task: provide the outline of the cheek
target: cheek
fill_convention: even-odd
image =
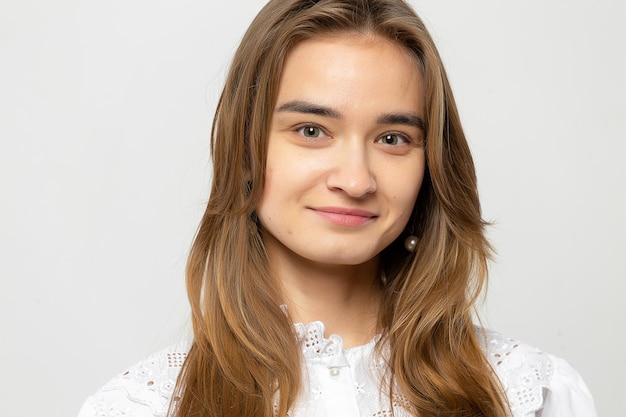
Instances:
[[[256,211],[260,221],[266,228],[272,220],[272,213],[274,213],[276,204],[280,204],[275,201],[281,197],[278,192],[282,189],[281,184],[276,182],[282,177],[281,173],[276,171],[274,164],[268,159],[263,185],[263,189],[261,198],[256,208]]]
[[[263,216],[267,219],[277,216],[279,212],[284,213],[291,207],[293,203],[297,203],[306,190],[310,187],[310,174],[303,165],[295,163],[293,158],[284,158],[277,157],[269,159],[266,168],[262,197],[257,209],[258,214]]]
[[[394,204],[402,214],[406,214],[407,220],[412,211],[418,196],[423,180],[423,170],[416,170],[413,174],[401,177],[395,181]]]
[[[282,194],[286,193],[288,189],[291,168],[290,163],[290,159],[280,153],[280,149],[277,150],[270,147],[268,154],[266,165],[262,198],[260,205],[275,204],[277,199],[282,199]]]

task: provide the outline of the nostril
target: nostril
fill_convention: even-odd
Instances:
[[[377,185],[373,175],[368,172],[357,173],[353,172],[345,172],[343,173],[336,173],[333,175],[329,175],[328,182],[328,187],[334,190],[340,190],[351,197],[359,198],[372,193],[376,191]]]

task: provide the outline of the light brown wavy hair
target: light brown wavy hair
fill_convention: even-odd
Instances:
[[[407,3],[401,0],[272,0],[258,13],[236,51],[214,119],[211,145],[214,174],[210,198],[190,253],[187,268],[187,289],[191,305],[194,341],[177,382],[169,414],[174,417],[253,417],[285,416],[301,390],[300,350],[290,318],[279,307],[284,302],[275,277],[271,274],[254,210],[260,201],[264,180],[268,133],[286,57],[298,42],[324,35],[345,33],[383,36],[411,52],[425,80],[426,175],[406,230],[421,237],[416,251],[410,254],[402,247],[403,235],[381,253],[381,263],[386,281],[379,319],[382,336],[377,347],[387,346],[390,384],[384,385],[397,408],[399,402],[411,414],[422,417],[449,416],[505,417],[507,405],[500,385],[484,355],[472,320],[475,304],[485,285],[490,248],[484,234],[474,167],[442,61],[424,24]]]

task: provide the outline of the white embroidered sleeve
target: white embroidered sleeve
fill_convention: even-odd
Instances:
[[[591,395],[580,375],[565,361],[522,342],[499,334],[495,332],[485,330],[481,332],[486,336],[485,349],[488,359],[503,385],[511,408],[512,417],[597,417]]]
[[[151,408],[143,404],[132,401],[121,391],[110,391],[105,393],[100,392],[88,398],[83,405],[79,413],[78,417],[160,417],[165,414],[155,414]]]
[[[164,417],[167,413],[178,375],[185,360],[190,343],[185,342],[157,353],[130,368],[110,381],[96,393],[87,399],[80,411],[79,417]]]
[[[554,374],[547,389],[544,400],[543,409],[540,415],[542,417],[597,417],[593,400],[590,392],[581,377],[567,362],[560,358],[549,355],[553,362],[554,370]]]

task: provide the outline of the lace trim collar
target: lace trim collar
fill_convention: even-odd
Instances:
[[[336,357],[345,352],[351,352],[361,350],[368,350],[372,348],[380,338],[379,334],[365,344],[345,349],[343,346],[343,340],[341,336],[337,334],[332,334],[326,338],[325,333],[325,326],[323,322],[319,321],[315,321],[305,325],[304,323],[294,323],[294,328],[296,332],[296,336],[299,342],[305,359]]]

